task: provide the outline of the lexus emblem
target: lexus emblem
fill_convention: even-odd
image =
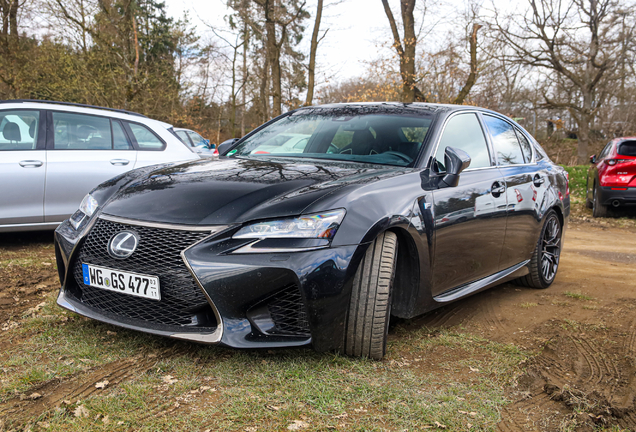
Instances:
[[[127,258],[132,255],[136,248],[138,244],[138,239],[137,235],[133,232],[129,231],[122,231],[117,234],[111,238],[108,247],[108,251],[111,256],[122,259]]]

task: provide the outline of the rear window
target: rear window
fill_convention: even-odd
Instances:
[[[636,157],[636,141],[625,141],[618,145],[618,154],[624,156],[632,156]]]

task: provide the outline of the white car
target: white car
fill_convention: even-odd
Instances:
[[[187,145],[191,147],[193,151],[204,157],[209,157],[218,159],[218,151],[216,151],[216,145],[210,143],[210,140],[206,139],[196,132],[189,129],[181,128],[174,128],[174,131],[179,138]]]
[[[288,134],[280,134],[267,141],[262,145],[253,150],[251,154],[265,154],[269,153],[273,154],[294,153],[302,153],[308,142],[311,135],[290,133]]]
[[[161,163],[200,158],[174,134],[171,125],[128,111],[59,102],[7,100],[0,102],[0,193],[0,232],[54,229],[75,211],[85,195],[97,185],[115,176],[136,168]]]

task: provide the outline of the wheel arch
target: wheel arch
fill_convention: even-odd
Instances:
[[[396,234],[398,242],[398,248],[395,279],[393,284],[392,303],[392,315],[400,317],[411,317],[419,296],[420,282],[420,256],[416,243],[411,234],[408,230],[401,227],[391,227],[386,231],[390,231]]]

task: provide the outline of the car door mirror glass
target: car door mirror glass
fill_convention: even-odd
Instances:
[[[590,158],[590,163],[595,164],[597,159],[596,160],[596,155],[592,155]]]
[[[471,162],[470,156],[463,150],[451,146],[445,148],[445,163],[446,173],[442,179],[439,187],[454,187],[458,185],[461,172],[467,168]]]
[[[218,151],[220,155],[224,156],[227,151],[238,141],[239,141],[239,138],[233,138],[228,140],[227,140],[222,143],[218,145]]]

